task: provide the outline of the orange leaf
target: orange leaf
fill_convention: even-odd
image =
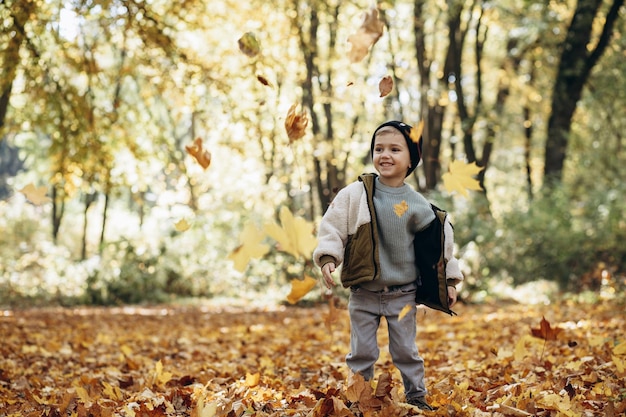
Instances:
[[[290,108],[288,112],[287,117],[285,121],[285,126],[289,139],[290,144],[304,136],[305,132],[305,129],[308,124],[308,118],[307,114],[305,110],[303,110],[299,113],[296,112],[297,104],[293,104]]]
[[[317,280],[311,277],[305,275],[303,280],[297,279],[293,279],[291,282],[291,292],[287,297],[287,301],[291,304],[295,304],[316,286]]]
[[[556,340],[558,335],[562,331],[559,327],[552,328],[549,322],[543,316],[539,328],[531,328],[531,332],[532,336],[546,340],[546,341],[551,340]]]
[[[202,138],[196,138],[194,142],[190,145],[185,146],[186,151],[205,169],[207,169],[211,162],[211,153],[203,148]]]
[[[386,96],[392,91],[394,83],[392,77],[390,76],[384,76],[379,83],[379,85],[380,97],[384,97]]]
[[[348,400],[354,403],[359,401],[363,398],[371,397],[372,393],[372,389],[371,385],[367,382],[361,374],[357,373],[358,374],[351,374],[348,381],[348,384],[345,395]]]

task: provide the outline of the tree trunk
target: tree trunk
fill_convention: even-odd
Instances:
[[[81,260],[84,261],[87,257],[87,244],[88,222],[88,211],[90,207],[95,201],[97,197],[97,192],[86,193],[84,197],[85,199],[83,218],[83,227],[81,245]]]
[[[105,235],[106,226],[108,217],[108,212],[110,200],[110,185],[107,184],[106,191],[104,195],[105,200],[104,205],[102,216],[102,225],[99,244],[99,254],[101,255],[104,249]]]
[[[614,23],[619,16],[619,11],[625,0],[615,0],[606,16],[600,37],[594,49],[588,50],[594,25],[602,0],[579,0],[562,47],[562,53],[553,90],[551,112],[548,122],[547,138],[545,148],[544,187],[550,187],[553,183],[562,181],[563,170],[571,129],[572,120],[577,104],[581,97],[583,89],[593,68],[606,48],[612,35]]]
[[[60,229],[61,224],[64,213],[65,204],[65,200],[63,196],[59,196],[58,188],[55,184],[52,187],[52,237],[54,242],[57,243],[58,234]]]

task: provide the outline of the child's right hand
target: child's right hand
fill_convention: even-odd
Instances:
[[[335,281],[331,275],[335,270],[335,264],[332,262],[328,262],[330,263],[325,264],[321,269],[324,280],[327,288],[331,288],[336,285]]]

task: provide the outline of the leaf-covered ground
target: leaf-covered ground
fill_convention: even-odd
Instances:
[[[325,305],[313,308],[281,307],[252,310],[217,307],[149,307],[22,310],[0,312],[0,416],[319,416],[399,416],[420,414],[418,410],[402,405],[402,388],[387,351],[384,325],[379,334],[382,349],[375,380],[366,384],[356,376],[349,376],[342,359],[348,350],[349,328],[346,310]],[[459,317],[451,317],[429,310],[418,310],[418,345],[426,363],[429,400],[439,410],[423,414],[437,416],[620,416],[626,411],[626,324],[624,304],[606,302],[594,305],[566,303],[547,306],[502,305],[458,306]]]

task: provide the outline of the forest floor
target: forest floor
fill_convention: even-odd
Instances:
[[[211,305],[98,308],[64,308],[0,310],[0,417],[11,416],[279,416],[404,416],[421,414],[417,409],[403,405],[402,384],[388,354],[384,320],[379,333],[381,352],[374,380],[367,383],[357,376],[349,376],[343,360],[349,348],[349,324],[345,306],[337,307],[332,303],[311,307],[276,306],[243,308]],[[491,304],[454,306],[459,315],[453,317],[423,308],[418,309],[418,346],[425,361],[430,403],[439,409],[424,416],[620,416],[626,411],[626,327],[625,304],[611,302],[584,304],[565,302],[549,305]]]

